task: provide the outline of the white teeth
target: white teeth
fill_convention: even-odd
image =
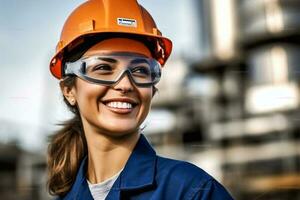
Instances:
[[[130,108],[132,108],[132,104],[127,102],[110,102],[106,104],[107,106],[115,108],[132,109]]]

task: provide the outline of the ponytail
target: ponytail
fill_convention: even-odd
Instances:
[[[61,124],[58,124],[63,127],[50,137],[50,143],[48,147],[48,190],[51,195],[64,196],[68,193],[72,186],[76,178],[77,172],[81,162],[83,158],[87,153],[87,146],[86,139],[84,133],[79,111],[77,106],[72,106],[64,97],[64,102],[68,107],[70,111],[74,114],[73,118]],[[60,83],[67,87],[75,87],[75,83],[76,79],[75,76],[69,76]],[[157,88],[153,86],[153,97],[157,91]]]
[[[48,147],[48,190],[51,195],[64,196],[71,188],[75,180],[78,169],[83,158],[87,153],[87,148],[86,141],[79,113],[76,107],[73,107],[64,99],[70,110],[75,114],[73,118],[59,125],[64,126],[50,137],[50,143]],[[64,81],[64,84],[68,83],[72,85],[74,82],[75,77],[70,77],[68,81]]]

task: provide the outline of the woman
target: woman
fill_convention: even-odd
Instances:
[[[60,85],[65,102],[74,114],[74,118],[66,122],[61,130],[54,135],[49,145],[48,158],[49,178],[48,185],[51,194],[57,195],[59,199],[160,199],[232,199],[225,189],[215,180],[201,169],[189,163],[165,158],[158,156],[141,133],[140,126],[148,114],[152,98],[156,91],[155,84],[159,81],[162,67],[171,53],[172,45],[170,40],[162,36],[149,13],[134,0],[89,0],[74,10],[65,23],[57,48],[57,52],[51,61],[50,70],[55,77],[61,80]]]

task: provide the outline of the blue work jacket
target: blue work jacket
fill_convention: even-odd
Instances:
[[[158,156],[148,142],[143,134],[141,134],[139,139],[123,170],[113,185],[106,199],[109,200],[201,200],[231,200],[233,199],[223,186],[207,173],[198,167],[190,163],[182,161],[170,159]],[[58,198],[58,200],[94,200],[90,192],[86,178],[87,164],[87,157],[82,162],[77,174],[76,179],[70,191],[63,197]]]

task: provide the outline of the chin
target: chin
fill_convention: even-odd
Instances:
[[[138,132],[139,128],[140,127],[112,127],[108,129],[108,132],[110,132],[114,134],[115,135],[121,135],[130,134]]]
[[[111,135],[120,136],[128,134],[137,133],[139,130],[139,124],[137,123],[130,123],[123,120],[117,120],[111,121],[113,120],[106,120],[109,122],[104,125],[106,126],[97,126],[101,129],[106,131],[104,132],[111,134]]]
[[[138,133],[138,129],[136,130],[124,130],[118,129],[120,130],[113,130],[115,131],[110,130],[106,132],[106,136],[107,135],[114,138],[125,138],[127,137]]]
[[[135,118],[120,118],[110,117],[106,117],[105,121],[104,119],[100,120],[99,118],[99,122],[102,124],[101,125],[99,124],[99,128],[101,127],[111,132],[120,134],[123,133],[129,133],[136,132],[138,131],[142,120],[139,120]],[[104,121],[107,123],[102,123]]]

